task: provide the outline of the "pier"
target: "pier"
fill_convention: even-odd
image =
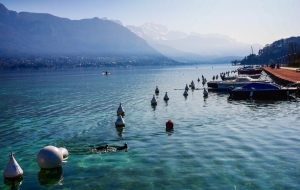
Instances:
[[[298,86],[300,86],[300,72],[296,72],[296,68],[288,68],[282,67],[278,69],[276,68],[267,67],[263,67],[263,70],[278,84],[286,86],[289,84],[294,83],[298,83]]]

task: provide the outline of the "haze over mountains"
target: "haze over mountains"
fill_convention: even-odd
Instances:
[[[230,38],[227,36],[219,34],[210,34],[202,35],[198,33],[192,33],[188,34],[178,31],[169,31],[166,26],[153,23],[145,23],[144,25],[137,27],[130,25],[126,27],[139,36],[144,39],[153,47],[159,51],[163,54],[173,59],[180,61],[190,61],[205,60],[217,58],[230,56],[231,57],[237,56],[238,57],[242,57],[248,54],[251,50],[251,46],[257,50],[263,46],[259,44],[249,44],[238,42],[234,39]]]
[[[3,4],[0,4],[0,51],[1,55],[50,55],[54,54],[63,55],[88,55],[135,56],[151,56],[164,58],[164,56],[147,44],[147,42],[134,34],[128,29],[114,22],[108,20],[96,18],[91,19],[73,20],[58,17],[48,14],[22,12],[18,13],[17,12],[8,10]]]
[[[48,14],[10,11],[4,5],[0,3],[0,56],[46,55],[78,55],[101,56],[142,56],[164,59],[170,58],[174,60],[186,62],[191,61],[224,60],[228,61],[241,58],[248,54],[251,50],[251,45],[255,51],[262,47],[260,44],[245,44],[223,35],[219,34],[212,34],[202,35],[198,33],[192,33],[188,34],[178,31],[171,31],[165,26],[152,23],[146,23],[140,27],[132,26],[126,26],[125,28],[120,20],[109,20],[105,18],[100,19],[95,17],[91,19],[73,20],[58,17]]]

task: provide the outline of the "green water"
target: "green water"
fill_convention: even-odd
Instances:
[[[24,171],[23,180],[15,183],[16,189],[90,189],[300,189],[300,129],[299,102],[283,101],[227,101],[228,93],[209,92],[208,98],[203,97],[202,84],[196,81],[203,74],[209,82],[214,75],[237,68],[225,65],[214,65],[214,67],[206,66],[131,68],[105,68],[112,73],[107,76],[102,74],[103,69],[82,69],[22,71],[0,71],[0,143],[1,147],[0,170],[2,174],[9,159],[9,152],[14,150],[16,160]],[[70,153],[69,159],[63,163],[62,170],[49,174],[41,172],[36,160],[38,152],[47,145],[65,147]],[[117,119],[116,112],[121,101],[125,110],[126,128],[115,128],[114,123]],[[125,143],[129,144],[129,151],[112,152],[104,153],[93,149],[106,144],[118,148]],[[183,98],[184,86],[193,80],[199,90],[189,91],[188,98]],[[157,96],[158,104],[155,108],[149,105],[157,85],[161,92]],[[170,118],[174,123],[174,131],[166,132],[165,124]],[[13,184],[3,179],[0,189],[10,189]],[[170,100],[166,103],[162,98],[167,90]]]

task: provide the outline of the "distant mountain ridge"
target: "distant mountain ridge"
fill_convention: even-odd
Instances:
[[[263,46],[259,44],[249,44],[238,42],[234,39],[230,38],[227,36],[219,34],[208,34],[204,35],[196,33],[187,34],[183,32],[177,31],[169,31],[166,26],[153,23],[145,23],[144,25],[137,27],[130,25],[126,27],[136,34],[144,39],[153,47],[163,54],[175,60],[182,61],[187,61],[192,60],[196,61],[203,60],[210,60],[216,58],[232,56],[243,56],[251,51],[251,46],[257,50]],[[178,52],[181,52],[182,56],[178,57]],[[164,49],[160,48],[162,46],[169,47]],[[173,48],[174,52],[169,51]]]
[[[4,5],[0,3],[0,56],[11,55],[50,55],[54,54],[61,55],[92,55],[115,56],[149,56],[165,58],[163,55],[149,45],[145,40],[140,38],[125,27],[122,26],[119,21],[112,21],[96,18],[91,19],[73,20],[58,17],[48,14],[39,13],[17,12],[8,10]]]

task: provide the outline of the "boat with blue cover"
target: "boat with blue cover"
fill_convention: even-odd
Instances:
[[[290,95],[296,92],[298,88],[294,87],[282,87],[278,85],[271,83],[259,83],[255,82],[257,83],[251,83],[246,85],[242,87],[238,87],[234,88],[234,87],[229,88],[230,96],[229,98],[234,99],[250,99],[248,98],[257,99],[277,99],[290,97]]]

